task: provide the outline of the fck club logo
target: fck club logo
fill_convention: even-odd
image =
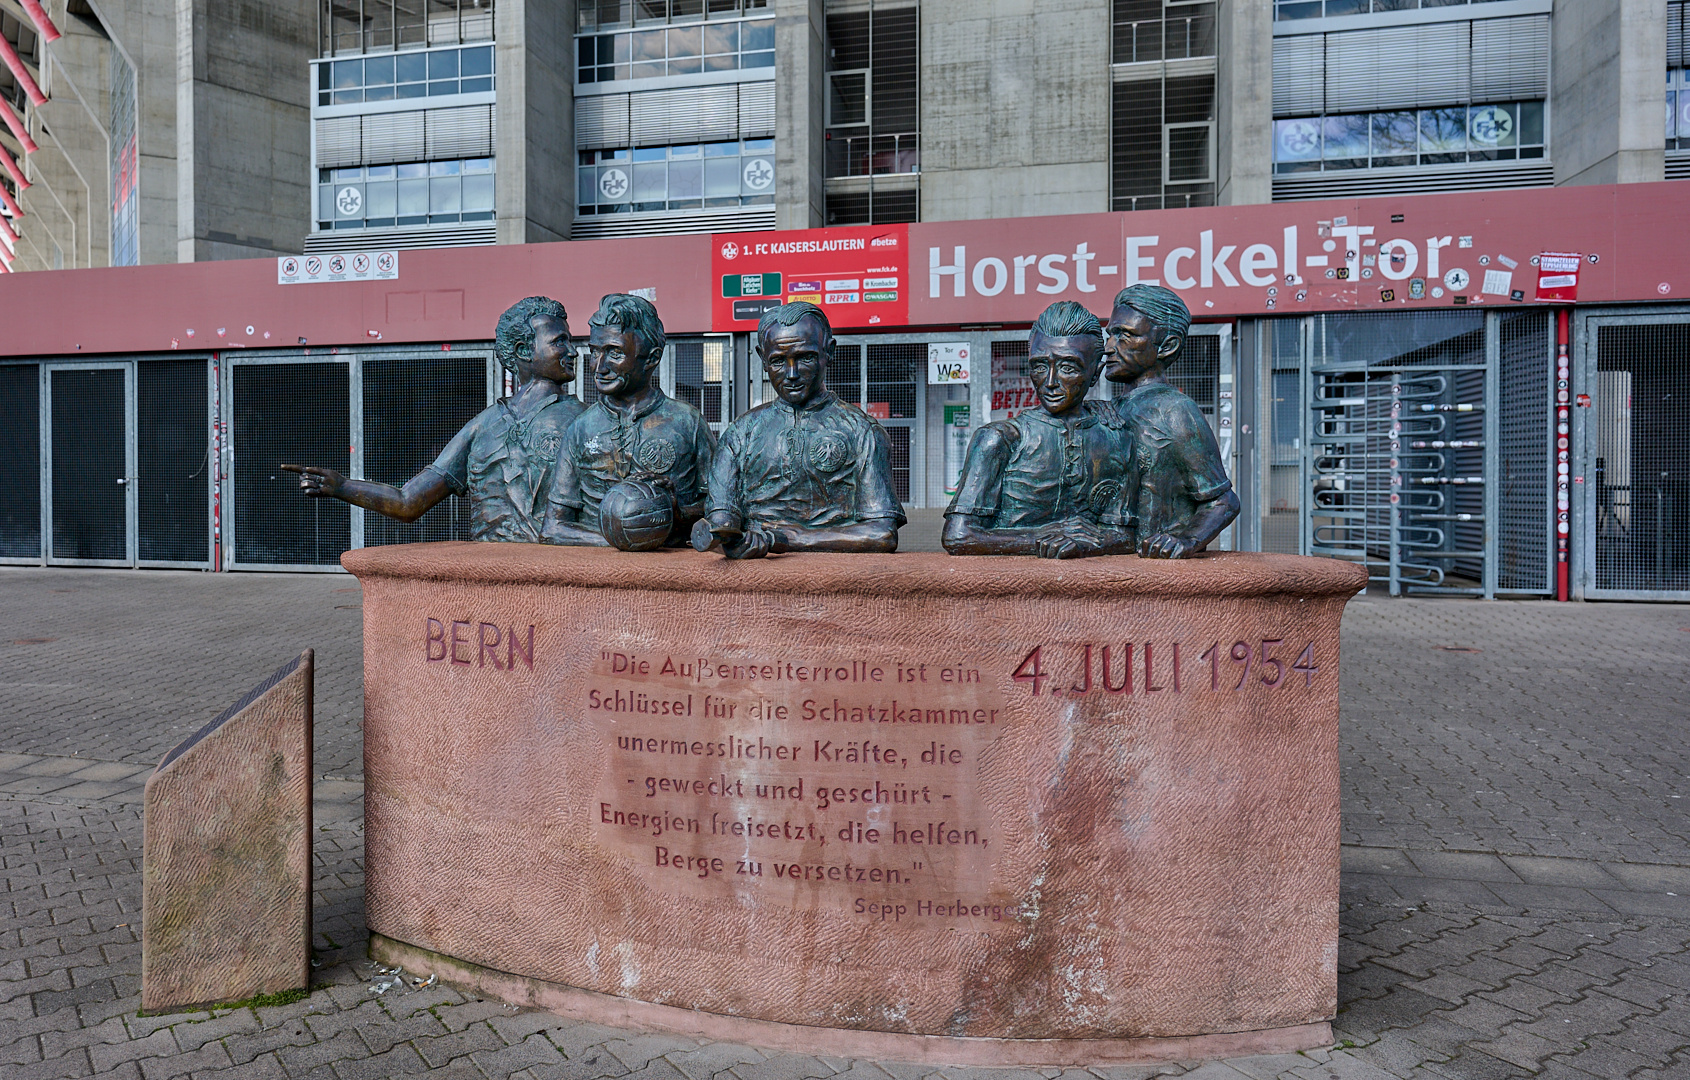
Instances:
[[[740,252],[738,245],[732,241],[728,241],[721,247],[720,252],[723,259],[731,261],[737,258]]]

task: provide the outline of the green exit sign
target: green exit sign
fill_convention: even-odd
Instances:
[[[722,294],[723,298],[757,297],[762,296],[777,297],[781,296],[782,276],[778,273],[764,273],[760,274],[725,274],[722,279]]]

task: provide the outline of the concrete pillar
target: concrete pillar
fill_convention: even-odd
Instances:
[[[136,79],[138,170],[138,260],[142,265],[177,261],[178,242],[177,219],[178,197],[177,166],[177,0],[87,0],[87,5],[104,28],[113,45],[134,70]],[[60,30],[71,33],[62,22]]]
[[[1664,179],[1663,87],[1665,70],[1665,5],[1657,0],[1556,0],[1552,17],[1550,148],[1556,184],[1602,184],[1656,181]]]
[[[820,227],[824,222],[824,154],[826,39],[822,0],[776,0],[776,223],[780,229]]]
[[[108,135],[109,109],[110,42],[89,20],[73,16],[55,20],[64,35],[46,48],[49,60],[41,74],[50,100],[38,110],[45,129],[38,141],[41,148],[31,159],[29,168],[41,170],[67,204],[75,200],[77,242],[74,260],[67,250],[66,266],[107,266],[110,260],[111,190]]]
[[[1217,8],[1216,159],[1217,203],[1223,205],[1270,203],[1272,192],[1272,0],[1220,0]]]
[[[922,6],[921,114],[922,120],[922,219],[929,221],[1101,212],[1109,210],[1111,7],[1101,0],[927,0]]]
[[[500,244],[568,240],[575,209],[575,147],[573,134],[574,36],[577,5],[571,0],[500,0],[495,9],[495,63],[497,94],[495,145],[497,237]]]
[[[311,221],[312,178],[309,151],[309,62],[318,52],[317,4],[312,0],[177,0],[177,259],[182,263],[300,252]]]

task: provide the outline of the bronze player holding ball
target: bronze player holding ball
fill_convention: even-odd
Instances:
[[[589,369],[600,396],[569,428],[560,447],[543,532],[547,542],[583,546],[613,546],[623,550],[649,550],[686,540],[694,522],[703,514],[704,487],[715,447],[714,436],[699,409],[665,395],[655,378],[667,342],[659,313],[647,299],[629,294],[606,295],[589,322]]]
[[[503,313],[496,329],[495,357],[517,377],[517,393],[492,405],[468,422],[429,466],[399,488],[378,482],[348,478],[329,468],[283,464],[280,469],[300,474],[300,486],[309,498],[333,497],[404,522],[413,522],[452,493],[470,499],[471,538],[478,541],[539,542],[553,468],[564,431],[585,407],[578,399],[563,392],[563,385],[574,378],[574,358],[565,308],[554,299],[529,296]]]

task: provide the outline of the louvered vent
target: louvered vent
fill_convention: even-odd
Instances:
[[[775,207],[765,206],[715,212],[634,214],[600,217],[576,218],[571,229],[571,239],[576,240],[631,236],[669,235],[770,230],[775,227]]]
[[[1325,35],[1312,35],[1275,38],[1273,42],[1273,111],[1276,116],[1319,115],[1324,109],[1325,77]]]
[[[1322,174],[1309,174],[1274,178],[1273,197],[1274,202],[1464,191],[1547,187],[1553,185],[1553,168],[1547,162],[1528,165],[1520,164],[1489,167],[1472,167],[1433,172],[1420,170],[1396,172],[1383,169]]]
[[[493,149],[493,106],[468,106],[456,108],[427,110],[425,117],[425,150],[429,160],[442,160],[491,156]]]
[[[1546,14],[1519,17],[1481,20],[1472,23],[1471,100],[1475,103],[1536,99],[1547,97],[1549,66],[1549,18]]]
[[[318,120],[316,124],[316,166],[320,168],[346,167],[361,164],[360,116],[347,116]]]
[[[304,243],[304,254],[401,249],[445,248],[493,245],[496,241],[496,226],[489,223],[469,226],[449,226],[420,229],[374,229],[327,232],[308,235]]]
[[[744,139],[773,137],[775,133],[775,81],[739,84],[739,136]]]
[[[629,94],[610,94],[598,96],[578,96],[575,100],[575,138],[577,147],[584,150],[625,148],[629,146]]]
[[[733,140],[738,137],[739,115],[739,94],[737,84],[692,87],[641,92],[630,95],[630,134],[633,146],[659,146]]]
[[[421,110],[404,112],[367,115],[363,117],[363,141],[362,164],[381,164],[422,161],[425,157],[424,114]]]
[[[1326,112],[1331,113],[1362,112],[1397,108],[1426,107],[1465,103],[1469,97],[1471,23],[1459,22],[1334,33],[1326,36]]]

